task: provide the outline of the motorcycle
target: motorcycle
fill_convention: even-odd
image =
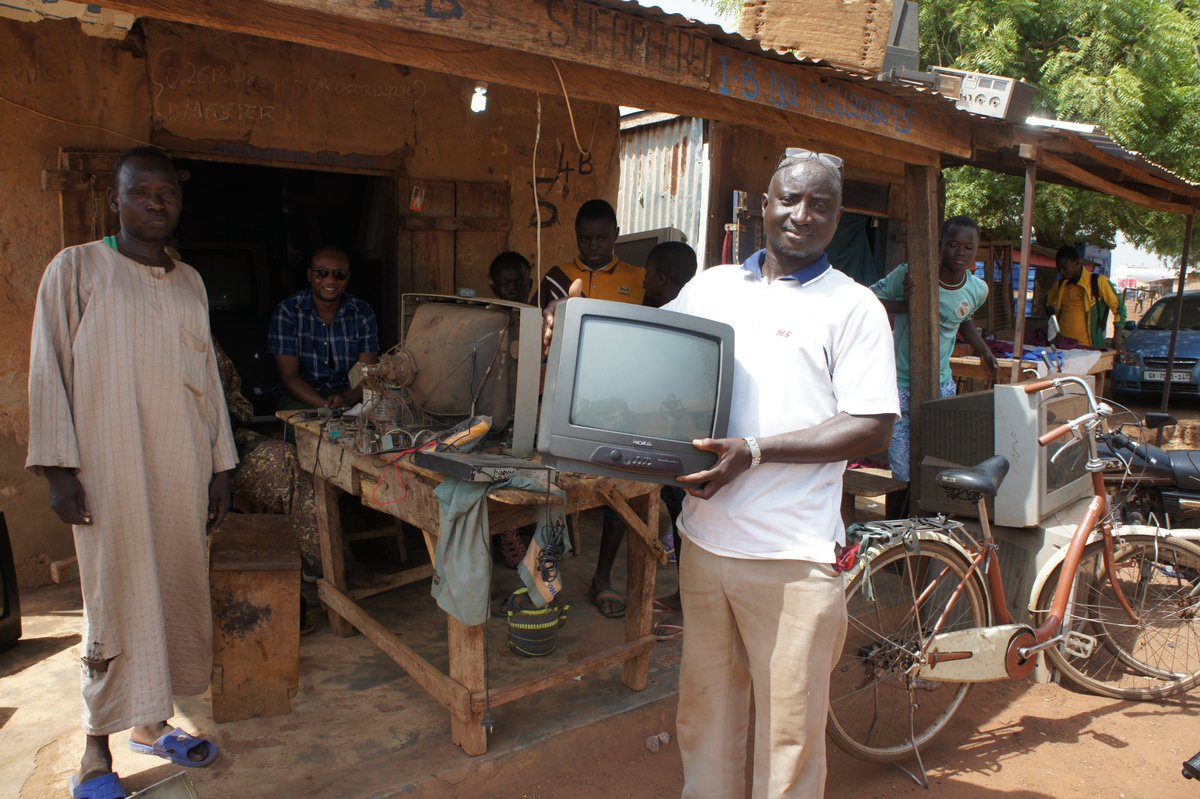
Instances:
[[[1121,509],[1123,522],[1127,524],[1159,524],[1168,528],[1200,528],[1200,450],[1165,450],[1151,444],[1135,440],[1118,431],[1105,435],[1100,444],[1101,458],[1113,465],[1103,473],[1105,484],[1109,487],[1113,507]],[[1177,420],[1169,414],[1153,412],[1146,415],[1143,427],[1152,431],[1176,424]]]

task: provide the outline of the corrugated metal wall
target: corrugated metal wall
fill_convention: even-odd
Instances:
[[[705,265],[705,233],[711,177],[707,123],[704,119],[677,117],[672,119],[623,129],[620,135],[620,182],[616,212],[622,235],[666,227],[674,227],[684,232],[690,245],[696,250],[699,265]]]

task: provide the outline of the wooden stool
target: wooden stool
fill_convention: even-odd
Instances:
[[[214,649],[212,687],[212,714],[215,721],[222,722],[291,713],[290,700],[299,686],[300,558],[294,530],[288,516],[261,514],[229,514],[210,540],[210,573],[214,626]]]

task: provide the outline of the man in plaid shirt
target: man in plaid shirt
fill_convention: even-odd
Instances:
[[[285,395],[279,400],[282,408],[321,407],[340,408],[353,406],[361,400],[361,388],[350,389],[348,373],[356,361],[371,364],[378,362],[379,344],[376,317],[369,305],[346,291],[350,276],[349,258],[343,250],[325,246],[314,253],[307,274],[310,286],[283,300],[276,307],[272,317],[268,349],[274,356]]]

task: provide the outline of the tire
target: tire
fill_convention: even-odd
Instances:
[[[928,635],[970,566],[957,550],[941,542],[921,540],[918,553],[911,553],[901,544],[888,547],[868,560],[873,597],[867,598],[863,583],[865,569],[861,565],[847,575],[848,630],[843,650],[831,676],[830,705],[827,732],[837,746],[855,758],[887,764],[910,757],[914,743],[921,748],[945,728],[960,708],[968,692],[968,684],[931,682],[908,678],[905,673],[913,661],[912,654]],[[954,602],[940,633],[986,625],[988,617],[984,593],[977,578],[972,575]],[[941,575],[940,583],[918,608],[914,601],[923,586],[933,585]]]
[[[1191,542],[1166,536],[1130,535],[1114,541],[1114,565],[1120,587],[1139,618],[1133,622],[1115,597],[1103,561],[1103,541],[1094,541],[1085,548],[1074,585],[1074,600],[1067,612],[1063,630],[1073,630],[1096,637],[1099,643],[1089,657],[1071,656],[1059,645],[1046,650],[1046,655],[1060,674],[1091,693],[1124,700],[1150,700],[1163,698],[1186,691],[1200,683],[1200,547]],[[1061,564],[1039,592],[1035,608],[1039,621],[1048,614],[1061,572]]]

